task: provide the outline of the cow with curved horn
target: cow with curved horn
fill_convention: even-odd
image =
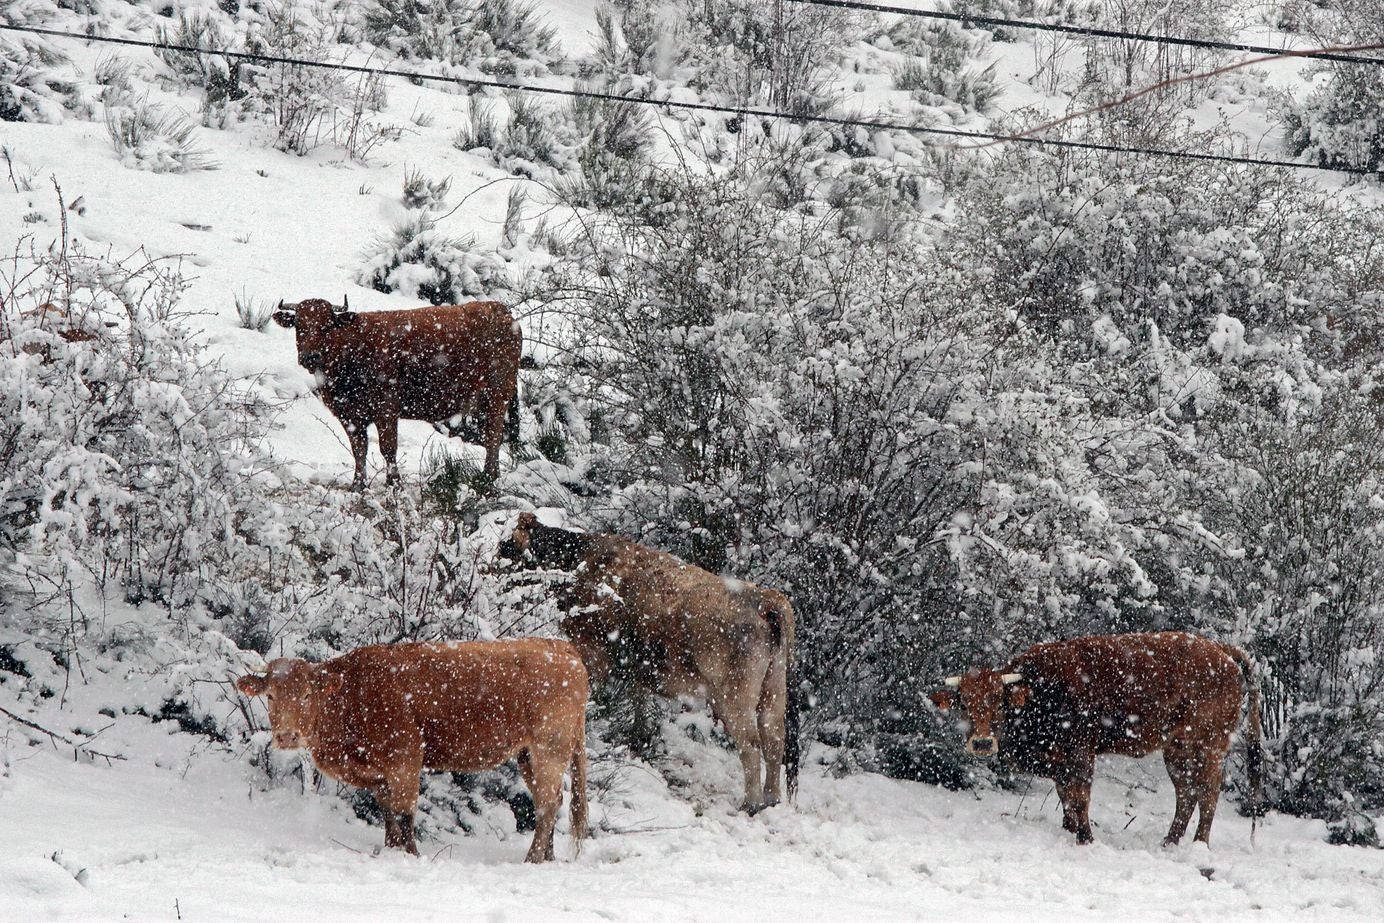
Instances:
[[[508,307],[496,301],[390,311],[352,312],[345,296],[340,308],[318,298],[291,304],[281,301],[273,319],[281,326],[295,329],[299,363],[316,377],[321,398],[347,432],[355,465],[354,489],[365,488],[369,425],[375,425],[389,484],[398,481],[397,452],[398,420],[407,418],[458,428],[476,419],[485,454],[484,472],[491,480],[499,475],[499,450],[507,429],[516,437],[518,422],[517,381],[523,337]]]
[[[1139,757],[1161,750],[1176,793],[1176,811],[1164,845],[1180,841],[1195,810],[1201,810],[1195,840],[1208,842],[1222,782],[1223,769],[1247,689],[1249,702],[1246,748],[1253,806],[1257,809],[1261,782],[1260,705],[1250,658],[1238,648],[1179,631],[1107,636],[1093,636],[1036,645],[1008,662],[1001,670],[977,669],[944,679],[945,689],[932,693],[931,700],[944,712],[956,708],[963,712],[967,751],[980,757],[998,756],[1015,769],[1054,780],[1064,810],[1062,827],[1076,835],[1078,843],[1092,842],[1089,806],[1095,758],[1103,753]]]

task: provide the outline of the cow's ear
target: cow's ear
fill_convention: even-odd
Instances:
[[[949,690],[940,690],[930,694],[930,698],[940,711],[948,711],[955,705],[955,698],[954,693]]]
[[[238,677],[235,682],[236,687],[242,694],[252,697],[261,695],[267,690],[268,680],[265,676],[254,674]]]
[[[292,328],[296,326],[296,313],[292,311],[280,310],[273,313],[273,320],[279,325],[286,328]]]
[[[313,679],[314,686],[322,695],[332,695],[341,689],[344,683],[344,676],[340,673],[323,671],[316,674]]]
[[[1029,686],[1021,684],[1013,684],[1006,687],[1009,704],[1015,708],[1023,708],[1027,703],[1029,692]]]

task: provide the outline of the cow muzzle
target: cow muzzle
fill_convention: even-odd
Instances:
[[[323,368],[323,360],[322,353],[318,351],[312,351],[299,354],[299,362],[302,367],[311,372],[320,372]]]
[[[998,748],[996,739],[992,736],[985,736],[983,737],[972,737],[967,740],[966,748],[970,753],[980,756],[992,756],[997,752]]]
[[[273,742],[275,747],[279,749],[289,750],[301,748],[302,744],[301,735],[295,731],[282,731],[273,733]]]

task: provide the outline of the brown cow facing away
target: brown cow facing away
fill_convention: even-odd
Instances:
[[[714,716],[723,724],[737,749],[744,774],[743,809],[753,814],[782,800],[781,769],[786,776],[789,796],[795,794],[799,757],[795,683],[791,682],[795,626],[793,609],[782,593],[744,582],[726,579],[619,535],[586,533],[545,526],[532,513],[522,513],[511,536],[500,544],[499,556],[519,566],[574,571],[577,579],[562,601],[568,612],[560,625],[578,649],[595,683],[603,682],[616,664],[628,665],[639,684],[662,695],[706,695]]]
[[[518,428],[517,380],[523,337],[508,308],[497,301],[391,311],[351,312],[345,302],[339,309],[323,299],[310,299],[292,305],[281,302],[273,317],[280,326],[295,328],[298,362],[318,379],[321,398],[347,431],[355,464],[354,489],[365,488],[369,425],[375,425],[389,483],[397,482],[397,435],[399,418],[451,425],[455,433],[477,419],[485,453],[484,473],[492,479],[499,475],[499,449],[505,435],[507,411],[511,430]]]
[[[1063,808],[1063,828],[1075,834],[1079,844],[1092,842],[1088,806],[1096,756],[1104,753],[1140,757],[1161,750],[1176,793],[1176,811],[1164,845],[1176,844],[1184,834],[1194,810],[1201,809],[1195,840],[1208,843],[1232,735],[1239,722],[1244,689],[1249,691],[1247,757],[1254,807],[1258,807],[1262,757],[1259,695],[1248,656],[1237,648],[1187,633],[1159,632],[1080,638],[1036,645],[997,669],[974,669],[946,680],[947,689],[933,693],[931,698],[943,711],[959,706],[969,724],[966,749],[977,756],[1000,756],[1016,769],[1054,780]]]
[[[323,774],[372,792],[386,819],[386,845],[417,854],[412,827],[422,769],[469,772],[493,768],[515,757],[535,805],[536,831],[526,858],[530,863],[552,860],[554,828],[562,799],[562,776],[571,767],[571,833],[575,855],[587,827],[585,725],[589,681],[579,655],[570,644],[553,638],[503,641],[458,643],[411,643],[363,647],[328,662],[315,664],[298,659],[275,659],[264,673],[239,677],[235,686],[247,696],[266,696],[274,746],[283,749],[306,747]]]

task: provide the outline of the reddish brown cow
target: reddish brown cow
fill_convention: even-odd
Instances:
[[[1238,648],[1179,631],[1079,638],[1036,645],[997,670],[977,669],[945,680],[949,689],[933,693],[932,700],[944,711],[960,705],[969,725],[965,749],[979,756],[1000,756],[1017,769],[1054,780],[1064,809],[1063,826],[1082,843],[1092,842],[1089,814],[1090,791],[1097,754],[1114,754],[1139,757],[1161,750],[1176,793],[1176,811],[1164,845],[1179,842],[1196,807],[1201,809],[1195,840],[1208,842],[1222,782],[1224,762],[1239,718],[1244,690],[1249,689],[1248,766],[1257,806],[1261,772],[1259,696],[1248,657]]]
[[[572,779],[571,826],[574,853],[579,850],[587,825],[585,727],[588,681],[582,661],[572,646],[558,639],[526,639],[467,643],[412,643],[363,647],[320,665],[297,659],[275,659],[264,673],[239,677],[235,686],[247,696],[266,695],[274,746],[284,749],[307,747],[317,767],[328,776],[372,792],[385,816],[386,844],[418,855],[412,827],[422,769],[469,772],[492,768],[515,757],[535,804],[536,830],[526,861],[537,862],[553,859],[553,835],[562,797],[562,777],[570,765]]]
[[[449,424],[457,434],[477,418],[486,453],[484,471],[491,479],[499,475],[499,450],[505,434],[507,410],[512,430],[518,430],[517,379],[523,337],[508,308],[497,301],[393,311],[353,312],[318,298],[289,305],[281,303],[273,318],[282,326],[295,328],[299,363],[318,378],[321,398],[347,431],[355,464],[354,488],[365,488],[369,425],[375,424],[389,483],[397,481],[397,431],[399,418]]]
[[[796,787],[799,755],[796,685],[792,680],[795,623],[792,607],[781,592],[718,576],[618,535],[580,532],[545,526],[531,513],[522,513],[511,536],[500,544],[499,556],[521,566],[574,571],[577,579],[562,601],[569,610],[560,625],[576,645],[593,679],[600,684],[617,664],[625,667],[642,686],[663,695],[704,695],[736,746],[744,774],[744,810],[752,814],[781,800],[783,776],[791,798]]]

